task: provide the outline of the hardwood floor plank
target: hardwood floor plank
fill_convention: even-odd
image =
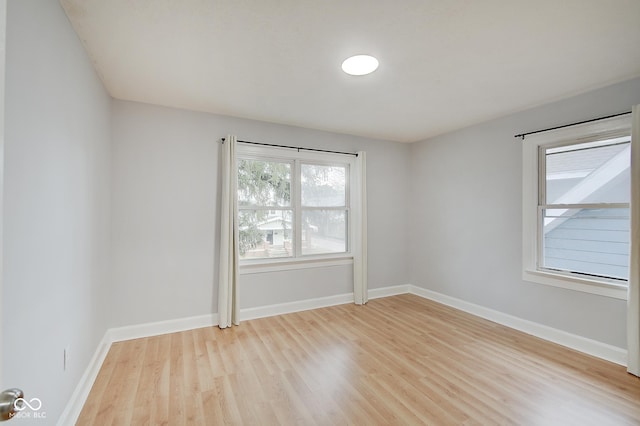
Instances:
[[[627,374],[624,368],[542,340],[437,303],[409,294],[373,300],[363,307],[350,304],[248,321],[237,327],[222,330],[212,327],[112,344],[80,416],[78,425],[290,425],[380,424],[491,425],[535,424],[546,425],[640,425],[640,378]]]
[[[121,350],[123,346],[114,344],[111,347],[101,367],[100,374],[97,376],[92,388],[91,393],[94,397],[86,401],[83,408],[83,413],[86,413],[87,418],[97,418],[100,414],[99,410],[104,396],[114,372]]]
[[[125,355],[121,358],[121,362],[115,369],[122,370],[122,374],[114,374],[114,380],[110,385],[118,389],[118,393],[130,395],[135,395],[142,369],[143,359],[144,354],[148,341],[145,339],[137,339],[132,341],[130,345],[125,345],[122,353]],[[130,424],[134,408],[135,397],[124,400],[120,399],[117,404],[114,405],[115,409],[106,411],[106,416],[112,424],[116,425],[121,424]]]
[[[157,363],[159,343],[159,339],[149,339],[145,350],[142,370],[139,380],[134,402],[134,409],[131,423],[139,425],[152,425],[151,413],[148,407],[154,402],[154,392],[158,378],[157,369]]]

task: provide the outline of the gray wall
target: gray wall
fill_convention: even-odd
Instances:
[[[409,210],[411,283],[438,292],[509,314],[620,347],[626,348],[626,301],[522,281],[522,208],[521,143],[513,135],[630,110],[632,105],[640,103],[640,79],[635,79],[582,95],[522,112],[411,145],[411,206]]]
[[[106,330],[106,307],[104,301],[109,289],[110,223],[110,101],[58,2],[35,0],[10,0],[8,4],[7,33],[6,101],[3,264],[3,381],[5,385],[24,388],[29,398],[41,398],[48,421],[36,420],[35,424],[53,424],[58,417],[88,364]],[[70,349],[68,370],[63,372],[63,350],[66,346]],[[13,419],[12,424],[22,424],[23,420]]]
[[[110,100],[57,1],[9,0],[7,38],[3,269],[3,378],[6,385],[19,386],[42,400],[51,422],[59,416],[107,328],[217,312],[219,138],[230,133],[244,139],[347,151],[368,151],[369,216],[369,288],[410,283],[517,316],[625,348],[625,302],[521,281],[521,149],[513,134],[626,110],[640,99],[640,80],[635,80],[410,145],[406,145],[214,115]],[[246,308],[351,292],[351,267],[325,268],[241,276],[241,305]],[[70,348],[70,363],[65,373],[62,367],[63,348]]]
[[[407,145],[247,120],[114,100],[113,111],[113,284],[110,327],[193,316],[217,312],[219,173],[220,138],[232,133],[245,140],[346,151],[367,150],[369,227],[369,285],[374,288],[408,283],[407,229],[405,208],[409,203],[407,184],[410,147]],[[351,266],[334,267],[240,276],[241,308],[255,307],[353,292]]]

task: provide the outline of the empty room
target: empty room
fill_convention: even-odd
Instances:
[[[0,0],[1,143],[0,420],[17,425],[411,425],[415,424],[640,425],[640,2],[627,0],[508,1],[430,0],[383,1],[199,0]]]

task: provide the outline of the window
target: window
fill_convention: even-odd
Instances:
[[[630,228],[629,204],[630,198],[630,118],[626,116],[556,130],[529,136],[524,140],[523,155],[523,204],[524,280],[531,281],[625,299],[629,272],[629,250]]]
[[[247,158],[240,158],[238,162],[238,235],[239,251],[241,259],[260,258],[287,257],[291,256],[293,247],[293,208],[291,196],[291,176],[293,168],[291,163],[279,161]]]
[[[325,165],[300,163],[301,199],[301,254],[306,255],[347,252],[347,229],[348,219],[347,186],[348,167],[344,165]]]
[[[242,145],[238,147],[238,235],[241,264],[245,265],[292,261],[313,260],[350,256],[351,208],[351,171],[355,156],[294,151],[283,149]]]

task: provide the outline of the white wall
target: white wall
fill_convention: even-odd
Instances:
[[[7,25],[6,112],[4,234],[3,317],[3,369],[5,386],[21,387],[29,398],[40,397],[48,421],[36,420],[33,424],[53,424],[59,416],[106,330],[106,306],[104,302],[109,289],[110,223],[110,99],[103,89],[81,44],[57,1],[25,0],[10,0],[8,4]],[[70,362],[67,371],[63,371],[63,350],[66,346],[70,349]],[[11,424],[22,424],[24,420],[14,419]]]
[[[2,241],[3,236],[2,222],[4,207],[3,209],[4,171],[4,150],[5,128],[5,63],[6,41],[6,0],[0,0],[0,241]],[[3,323],[2,312],[0,309],[0,386],[4,390],[3,371],[2,372],[3,365],[2,341]],[[3,295],[2,286],[2,265],[3,253],[1,243],[0,245],[0,308],[2,307]]]
[[[516,134],[627,111],[635,104],[640,103],[640,78],[606,88],[474,126],[411,145],[411,174],[410,245],[411,283],[435,291],[509,314],[622,348],[626,348],[626,301],[526,282],[521,280],[522,250],[522,211],[521,142],[512,136]]]
[[[220,138],[232,133],[244,140],[347,151],[366,150],[368,163],[369,207],[369,286],[374,288],[408,283],[406,208],[409,201],[407,194],[409,146],[400,144],[247,120],[115,100],[113,111],[113,294],[111,327],[200,315],[217,312],[219,173]],[[340,266],[331,268],[260,274],[242,275],[240,281],[241,307],[247,308],[353,292],[351,267]]]

